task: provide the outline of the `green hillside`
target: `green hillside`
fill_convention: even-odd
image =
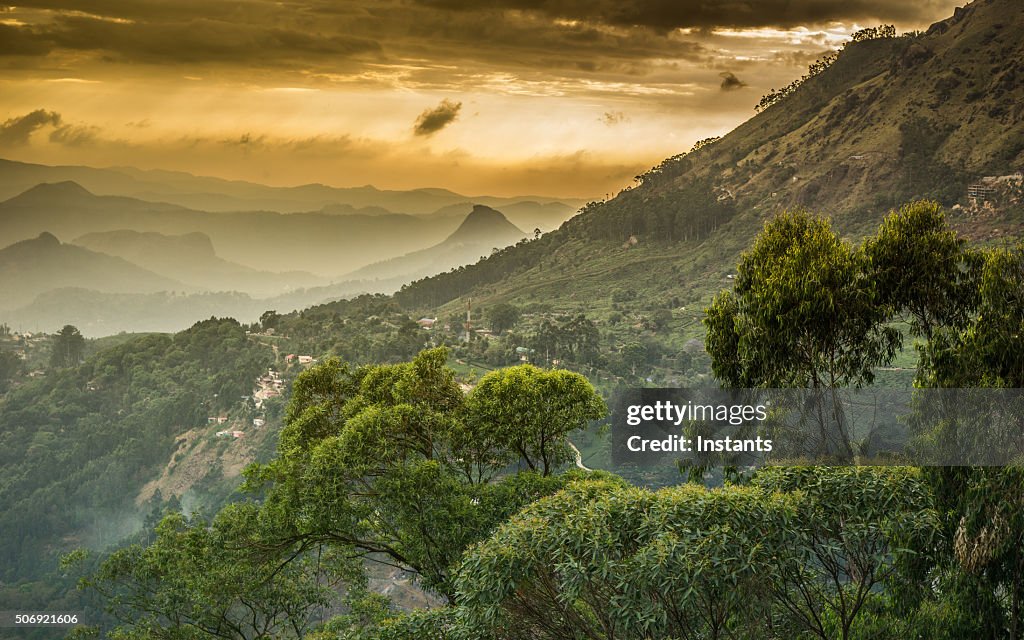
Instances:
[[[85,352],[101,349],[79,366],[48,371],[43,378],[25,382],[0,401],[0,540],[0,609],[27,610],[50,607],[82,611],[87,605],[74,587],[74,578],[59,570],[58,557],[77,547],[101,550],[134,535],[170,501],[176,508],[217,509],[236,483],[239,467],[257,457],[260,437],[272,439],[277,430],[268,427],[265,434],[247,434],[243,460],[231,463],[233,450],[241,443],[214,437],[217,429],[238,429],[236,418],[244,413],[241,396],[252,393],[253,381],[274,361],[271,349],[252,340],[236,321],[210,319],[177,334],[125,336],[92,345]],[[188,494],[145,492],[142,487],[162,475],[162,484],[192,487]],[[208,425],[210,416],[231,415],[235,426]],[[175,465],[182,457],[195,463],[181,471]]]
[[[831,216],[842,233],[855,238],[866,234],[891,207],[916,198],[933,198],[952,208],[952,222],[965,236],[990,242],[1018,234],[1023,218],[1019,194],[1007,193],[991,207],[974,207],[967,197],[967,186],[985,176],[1011,175],[1024,164],[1024,88],[1017,62],[1024,51],[1024,14],[1013,0],[992,0],[973,4],[925,32],[893,37],[883,31],[861,34],[834,59],[816,64],[794,90],[781,91],[756,115],[721,139],[701,142],[691,151],[665,160],[611,200],[593,203],[555,232],[501,252],[472,266],[415,283],[396,295],[401,304],[413,310],[444,315],[464,308],[467,297],[482,306],[502,301],[543,304],[556,311],[608,316],[616,288],[631,291],[649,308],[678,297],[672,316],[680,328],[694,319],[689,312],[725,286],[740,253],[767,218],[797,206]]]

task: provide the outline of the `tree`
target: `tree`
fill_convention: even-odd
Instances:
[[[256,490],[269,483],[264,504],[267,517],[274,519],[280,547],[325,543],[348,554],[415,572],[421,585],[451,600],[456,598],[451,580],[453,569],[465,548],[482,539],[499,523],[528,502],[561,488],[565,479],[551,475],[557,463],[566,459],[565,433],[585,425],[588,418],[603,415],[603,404],[583,377],[565,372],[546,372],[541,381],[529,376],[511,381],[522,390],[494,383],[505,379],[490,373],[467,401],[446,364],[448,352],[442,348],[423,351],[410,363],[351,368],[331,359],[300,374],[280,439],[278,459],[249,471],[249,488]],[[537,471],[498,474],[523,457],[523,465]],[[516,420],[513,426],[489,419]]]
[[[879,303],[874,283],[866,276],[864,256],[839,238],[828,221],[798,211],[784,214],[766,224],[750,251],[742,255],[733,293],[720,294],[706,311],[707,345],[715,375],[729,386],[794,387],[816,387],[859,386],[873,379],[872,368],[890,359],[898,342],[896,332],[882,326],[887,317]],[[725,352],[732,345],[737,353]]]
[[[10,381],[21,373],[23,369],[23,364],[20,358],[14,352],[8,351],[0,351],[0,393],[6,391]]]
[[[774,566],[770,589],[779,609],[801,629],[825,640],[836,638],[847,639],[854,635],[854,626],[871,595],[880,585],[891,584],[906,561],[928,561],[941,535],[931,495],[919,469],[904,467],[770,467],[759,472],[752,484],[766,491],[796,495],[795,528],[783,544],[795,552],[791,555],[782,554]]]
[[[948,326],[934,333],[925,350],[922,364],[926,381],[930,386],[949,387],[989,386],[1018,388],[1024,386],[1024,243],[1019,243],[1016,247],[991,250],[985,253],[977,280],[976,299],[967,312],[967,320],[960,326]]]
[[[671,310],[662,308],[664,309],[658,309],[652,312],[649,318],[649,325],[655,330],[659,331],[667,328],[673,320]]]
[[[988,626],[977,629],[975,637],[990,637],[998,633],[1015,640],[1024,637],[1024,476],[1019,465],[1004,468],[938,467],[927,470],[949,543],[941,566],[952,572],[952,587],[945,595],[954,599],[954,607],[974,606],[975,601],[988,603]],[[937,328],[923,350],[920,379],[929,386],[952,388],[976,387],[1019,388],[1024,386],[1024,242],[1013,247],[986,250],[977,280],[975,303],[962,324]],[[995,414],[1005,422],[1013,412],[999,406]],[[992,424],[996,427],[1008,427],[1014,437],[1019,435],[1019,426]]]
[[[50,363],[50,368],[64,368],[76,366],[82,361],[86,341],[77,328],[72,325],[65,325],[54,337],[52,341]]]
[[[487,319],[491,329],[497,333],[500,334],[514,327],[521,315],[519,308],[509,303],[498,303],[488,308],[486,314]]]
[[[877,304],[889,306],[891,315],[906,314],[914,334],[930,340],[939,326],[960,326],[975,303],[981,255],[975,251],[968,250],[965,241],[949,228],[941,205],[935,202],[920,201],[906,205],[887,216],[874,236],[865,240],[864,247],[869,275],[875,282],[878,294]]]
[[[595,323],[582,314],[576,315],[556,322],[544,320],[534,335],[530,337],[529,344],[538,352],[552,358],[564,358],[574,362],[592,364],[599,358],[599,332]]]
[[[280,315],[274,310],[267,310],[261,314],[259,321],[261,326],[264,331],[268,329],[275,328],[277,327],[280,321]]]
[[[831,406],[832,416],[818,415],[821,452],[849,459],[853,453],[835,390],[840,387],[866,385],[874,379],[874,368],[891,360],[901,340],[896,329],[887,326],[887,308],[880,303],[876,285],[866,272],[867,260],[862,252],[842,241],[826,220],[798,211],[783,214],[766,224],[750,251],[742,255],[733,292],[720,293],[706,310],[706,343],[714,374],[726,386],[777,388],[796,387],[812,389],[816,394],[832,396],[825,402],[818,401],[817,407]]]
[[[624,364],[629,368],[631,375],[636,375],[636,368],[646,363],[648,356],[648,349],[644,344],[638,341],[631,341],[622,347],[620,354]]]
[[[472,637],[493,637],[503,640],[576,640],[580,638],[615,640],[793,637],[850,638],[873,591],[896,573],[912,539],[924,546],[937,532],[928,492],[917,471],[906,469],[790,468],[763,470],[750,486],[709,489],[691,484],[652,491],[627,486],[620,479],[601,476],[569,484],[564,490],[530,505],[465,555],[457,578],[461,607],[458,614]]]
[[[342,577],[351,577],[355,568],[350,561],[331,554],[329,550],[315,547],[277,548],[268,553],[259,542],[262,527],[259,510],[253,504],[229,506],[210,523],[198,518],[190,520],[180,514],[167,515],[156,528],[154,541],[146,546],[134,545],[117,550],[105,560],[95,574],[83,580],[81,587],[95,590],[105,598],[108,612],[121,624],[112,636],[127,640],[149,638],[223,638],[227,640],[246,640],[258,638],[302,638],[313,625],[314,615],[329,603],[332,591]]]
[[[548,477],[559,464],[572,460],[572,453],[567,440],[568,433],[586,428],[590,422],[604,417],[608,411],[604,402],[585,378],[579,374],[562,370],[546,371],[530,365],[520,365],[491,372],[484,376],[467,399],[467,421],[474,440],[491,439],[494,443],[493,455],[509,464],[519,458],[531,469]]]

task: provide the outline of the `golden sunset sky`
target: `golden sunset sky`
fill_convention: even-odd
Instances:
[[[169,169],[279,185],[319,182],[336,186],[374,185],[381,188],[443,187],[471,195],[535,194],[592,198],[622,189],[638,173],[706,137],[723,134],[751,116],[761,95],[802,75],[807,64],[862,27],[894,22],[900,30],[921,29],[952,14],[957,0],[353,0],[339,3],[322,0],[39,0],[0,8],[0,157],[28,162]]]

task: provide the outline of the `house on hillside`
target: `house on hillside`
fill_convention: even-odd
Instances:
[[[1010,193],[1024,184],[1024,172],[1016,170],[1016,172],[1000,176],[984,176],[979,181],[969,184],[967,190],[967,197],[975,205],[993,201],[1002,193]]]
[[[969,184],[967,191],[967,197],[976,202],[983,202],[992,200],[996,196],[997,192],[995,180],[995,177],[984,177],[980,182]]]
[[[428,330],[432,329],[438,318],[427,318],[425,317],[418,320],[417,323],[419,327]]]

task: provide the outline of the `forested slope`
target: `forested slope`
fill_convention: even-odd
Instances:
[[[79,545],[99,547],[116,542],[143,524],[134,500],[139,490],[171,456],[176,437],[238,402],[241,396],[251,392],[253,381],[274,359],[270,350],[248,339],[243,328],[233,320],[210,320],[175,335],[149,335],[99,352],[78,367],[60,370],[12,392],[0,407],[0,512],[5,514],[0,523],[0,580],[5,582],[42,576],[55,568],[55,556]]]

